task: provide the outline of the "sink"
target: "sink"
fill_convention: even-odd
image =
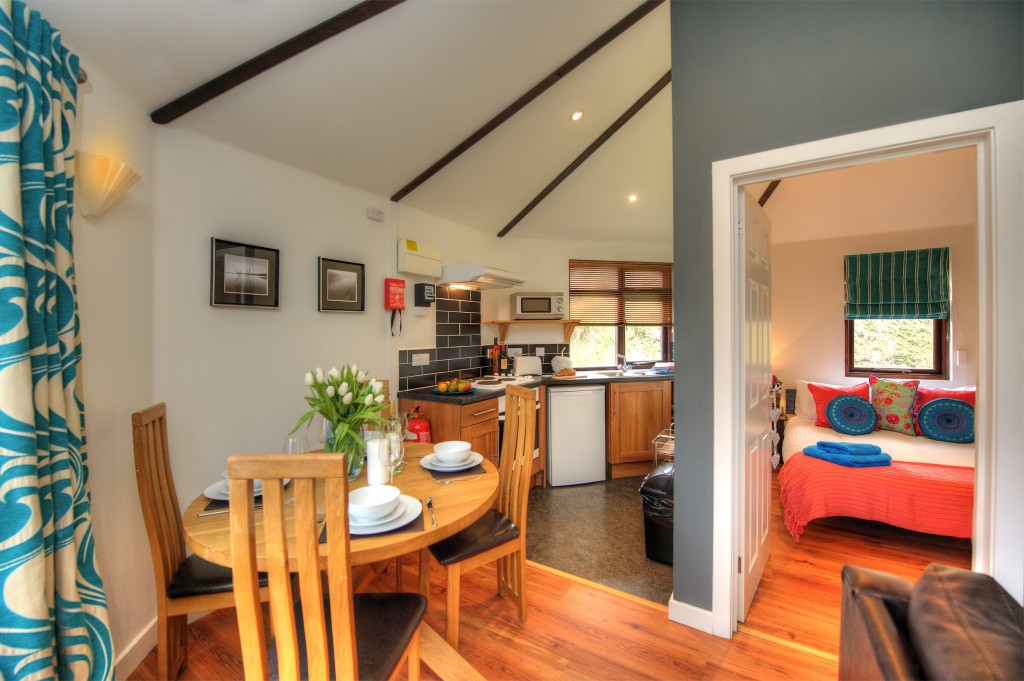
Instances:
[[[610,371],[604,371],[596,372],[600,375],[611,377],[619,377],[625,375],[625,373],[621,371],[617,370]]]

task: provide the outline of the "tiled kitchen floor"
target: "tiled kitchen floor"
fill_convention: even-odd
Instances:
[[[534,488],[530,493],[527,530],[527,558],[533,561],[661,604],[667,604],[672,591],[672,567],[646,559],[642,508],[638,489],[643,477],[631,477],[584,485],[561,487]]]

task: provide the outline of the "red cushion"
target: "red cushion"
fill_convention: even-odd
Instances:
[[[855,395],[866,400],[870,400],[870,390],[867,381],[856,385],[842,387],[821,385],[808,382],[808,387],[815,402],[816,408],[816,426],[832,427],[827,418],[827,405],[833,398],[844,395]]]
[[[976,401],[976,388],[958,388],[954,389],[936,388],[927,388],[922,386],[918,388],[913,407],[913,415],[916,433],[919,435],[923,434],[918,424],[918,416],[920,411],[926,403],[939,398],[948,398],[966,401],[973,407]]]

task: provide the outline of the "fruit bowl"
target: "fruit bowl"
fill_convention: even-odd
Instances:
[[[436,387],[435,386],[432,390],[433,393],[439,395],[448,395],[452,396],[463,395],[473,395],[476,391],[475,387],[468,390],[463,392],[455,391],[445,391],[443,392]]]

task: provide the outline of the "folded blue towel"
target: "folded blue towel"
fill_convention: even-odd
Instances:
[[[875,444],[819,441],[816,446],[821,450],[835,454],[853,456],[876,456],[883,453],[881,448]]]
[[[820,442],[818,446],[809,446],[804,448],[803,453],[809,456],[827,461],[839,465],[850,467],[866,467],[891,466],[891,456],[885,453],[880,453],[872,455],[853,455],[820,448]]]

